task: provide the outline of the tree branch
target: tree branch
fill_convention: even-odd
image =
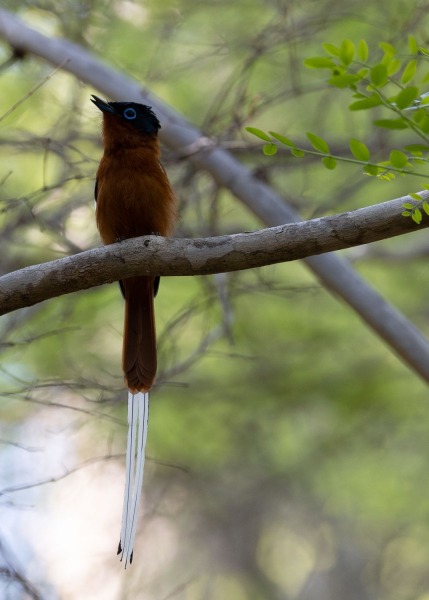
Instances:
[[[298,215],[282,199],[275,191],[253,176],[250,171],[227,152],[205,137],[178,114],[125,75],[103,64],[86,50],[65,40],[49,38],[33,30],[9,12],[0,8],[0,34],[15,50],[40,56],[55,66],[67,61],[63,68],[94,87],[112,99],[125,99],[150,104],[159,115],[163,128],[160,133],[162,141],[179,154],[209,172],[217,183],[227,188],[267,225],[272,226],[299,221]],[[327,288],[347,302],[376,333],[385,340],[396,353],[414,370],[429,382],[429,344],[414,326],[359,276],[347,262],[331,254],[315,256],[304,259],[307,265]]]
[[[364,244],[413,231],[417,228],[412,220],[401,217],[401,206],[408,198],[404,197],[377,205],[327,217],[285,225],[248,233],[197,239],[179,239],[150,236],[136,238],[42,264],[31,266],[9,274],[0,278],[0,315],[64,294],[111,282],[126,277],[145,274],[196,276],[247,269],[306,258],[310,256]],[[419,228],[429,226],[429,219],[425,219]]]

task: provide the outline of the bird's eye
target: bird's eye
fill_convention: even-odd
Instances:
[[[136,111],[132,108],[127,108],[123,113],[123,115],[126,119],[131,120],[135,119],[137,115]]]

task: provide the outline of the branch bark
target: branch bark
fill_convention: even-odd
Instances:
[[[63,68],[94,87],[112,99],[125,99],[150,104],[158,114],[162,123],[161,138],[163,142],[182,156],[186,157],[200,167],[208,171],[219,184],[226,187],[269,227],[300,221],[299,217],[271,188],[251,175],[248,169],[237,161],[227,152],[205,137],[177,113],[125,75],[108,67],[84,49],[65,40],[49,38],[35,31],[7,11],[0,9],[0,35],[14,48],[43,58],[55,66],[67,61]],[[327,288],[347,302],[374,331],[416,372],[429,382],[429,343],[411,323],[360,277],[346,261],[332,254],[314,256],[304,259],[307,265]]]
[[[128,240],[46,263],[28,267],[4,276],[0,278],[0,315],[64,294],[111,282],[126,277],[145,274],[168,276],[195,276],[248,269],[305,258],[314,255],[364,244],[413,231],[417,228],[412,220],[401,217],[401,207],[407,196],[395,200],[345,213],[247,233],[201,239],[178,239],[149,236]],[[425,219],[419,228],[429,226],[429,219]]]

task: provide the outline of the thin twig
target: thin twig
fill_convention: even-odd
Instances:
[[[65,58],[62,62],[40,81],[36,84],[24,95],[18,100],[4,113],[0,117],[0,122],[2,121],[10,114],[19,106],[23,103],[29,98],[41,87],[50,79],[69,62],[69,58]]]

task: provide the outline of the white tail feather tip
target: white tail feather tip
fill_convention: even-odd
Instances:
[[[149,394],[141,392],[134,394],[128,392],[128,434],[126,460],[126,474],[122,518],[122,523],[118,553],[125,562],[125,569],[128,563],[132,564],[133,552],[133,546],[136,533],[138,511],[142,490],[145,460],[145,450],[147,437],[149,404]]]

